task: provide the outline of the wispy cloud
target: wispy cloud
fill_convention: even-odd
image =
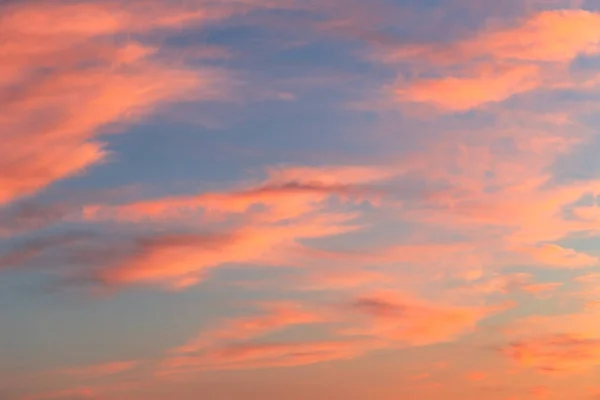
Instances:
[[[98,136],[113,124],[133,122],[169,102],[187,100],[208,100],[221,99],[227,94],[229,77],[225,71],[207,67],[193,69],[155,57],[160,48],[134,40],[111,40],[112,36],[151,32],[157,29],[180,27],[184,24],[218,18],[221,14],[199,7],[195,10],[160,9],[160,3],[142,7],[140,3],[124,5],[116,2],[92,3],[56,3],[27,2],[4,5],[0,23],[7,39],[2,46],[2,94],[0,102],[4,111],[0,124],[5,135],[0,149],[3,169],[0,203],[4,204],[19,197],[32,194],[58,180],[73,176],[106,159],[107,151]]]
[[[589,165],[596,141],[600,50],[600,15],[591,1],[399,1],[197,0],[179,2],[111,1],[7,2],[0,7],[3,40],[0,49],[0,272],[4,274],[1,308],[14,318],[0,341],[9,351],[0,369],[15,369],[19,378],[0,386],[1,396],[18,399],[137,398],[194,398],[222,382],[209,396],[234,399],[245,384],[273,399],[273,376],[295,398],[487,398],[496,400],[587,395],[584,387],[600,361],[598,316],[600,183]],[[112,297],[72,303],[69,297],[25,298],[19,284],[57,278],[72,285],[115,290]],[[185,112],[183,107],[200,119],[222,113],[229,120],[216,131],[160,118]],[[100,327],[81,336],[81,320],[98,318]],[[578,158],[585,174],[561,168],[569,158]],[[156,169],[154,151],[166,156]],[[140,130],[125,138],[135,123]],[[91,359],[117,361],[85,364]]]
[[[380,57],[384,62],[419,63],[424,71],[437,71],[439,77],[400,81],[392,87],[396,100],[430,104],[447,111],[466,111],[491,103],[501,102],[515,95],[541,88],[550,88],[571,83],[568,67],[579,55],[596,55],[600,50],[600,38],[598,31],[600,16],[592,12],[581,10],[547,10],[528,16],[520,21],[508,23],[504,26],[487,28],[473,37],[448,44],[398,46],[398,50],[383,50]]]

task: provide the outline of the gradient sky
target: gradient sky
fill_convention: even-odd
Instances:
[[[480,400],[594,400],[600,396],[600,0],[3,0],[0,13],[0,400],[266,400]]]

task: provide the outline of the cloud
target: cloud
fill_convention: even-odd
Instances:
[[[503,307],[474,307],[443,305],[412,297],[390,292],[379,292],[357,298],[351,305],[351,309],[363,318],[357,328],[353,328],[343,331],[343,334],[371,336],[386,341],[392,346],[404,347],[421,346],[452,341],[464,335],[474,332],[480,321],[500,311]]]
[[[306,167],[288,166],[290,167],[270,168],[267,172],[267,177],[262,182],[242,189],[162,198],[131,203],[118,206],[89,205],[84,208],[84,217],[91,220],[100,219],[134,220],[172,218],[202,210],[205,215],[217,218],[225,215],[252,211],[266,222],[274,222],[295,218],[323,208],[324,202],[332,197],[336,197],[349,201],[379,201],[384,194],[375,184],[392,177],[397,172],[384,167],[341,166],[335,167]],[[263,213],[254,211],[258,205],[266,207]]]
[[[496,59],[528,61],[559,62],[569,62],[581,54],[596,54],[600,52],[600,14],[580,9],[573,10],[559,10],[543,11],[528,18],[517,26],[502,30],[486,32],[473,40],[462,43],[458,46],[462,54],[489,55]]]
[[[523,286],[523,290],[530,293],[535,294],[544,294],[549,292],[553,292],[560,288],[564,284],[561,282],[549,282],[545,283],[530,284]]]
[[[346,340],[289,342],[257,340],[293,327],[332,323],[335,318],[333,313],[313,310],[300,304],[288,302],[265,304],[261,307],[266,311],[263,315],[242,317],[224,321],[215,328],[207,330],[186,344],[172,350],[170,356],[163,360],[158,374],[165,375],[196,372],[208,370],[228,370],[285,367],[292,367],[350,358],[363,354],[369,349],[374,347],[373,341],[359,340]]]
[[[600,206],[589,206],[587,207],[578,207],[573,209],[572,211],[575,217],[585,221],[600,223]]]
[[[480,68],[476,71],[470,71],[470,75],[458,77],[448,77],[437,79],[421,80],[406,86],[400,84],[395,90],[395,99],[402,102],[406,101],[431,104],[442,109],[453,111],[466,111],[487,103],[501,102],[516,94],[526,92],[538,87],[540,83],[539,68],[531,65],[524,66],[511,66],[503,68],[493,67]]]
[[[146,200],[118,205],[91,204],[83,207],[80,216],[84,222],[111,221],[125,226],[156,225],[168,224],[173,227],[171,232],[134,236],[124,246],[127,254],[114,262],[107,261],[98,267],[97,279],[109,285],[139,283],[164,285],[175,288],[184,288],[200,282],[209,270],[226,265],[305,266],[320,259],[320,253],[303,242],[309,239],[319,239],[358,231],[362,225],[356,221],[361,214],[359,206],[365,201],[378,205],[385,193],[376,186],[393,175],[392,171],[378,167],[341,166],[337,167],[291,167],[271,169],[263,181],[244,188]],[[344,207],[332,207],[331,199],[338,199]],[[203,229],[199,232],[198,223],[202,223]]]
[[[1,46],[1,88],[0,104],[4,111],[0,121],[0,127],[4,134],[0,152],[0,168],[3,172],[0,182],[0,204],[6,204],[17,198],[35,193],[56,181],[73,176],[106,159],[108,153],[98,136],[110,126],[134,122],[168,103],[186,100],[206,100],[223,99],[231,81],[225,71],[207,67],[189,68],[183,65],[159,61],[158,48],[132,40],[125,42],[113,38],[119,35],[131,33],[145,33],[164,27],[176,28],[187,22],[212,18],[212,11],[199,9],[192,12],[141,6],[138,2],[124,4],[110,1],[101,3],[24,2],[4,6],[0,19],[6,39]]]
[[[363,341],[317,341],[315,342],[258,343],[231,345],[214,349],[201,356],[178,357],[168,360],[163,366],[162,374],[185,373],[209,370],[227,370],[294,367],[326,362],[330,361],[351,359],[363,354],[368,349],[373,346]]]
[[[429,153],[419,153],[426,167],[410,162],[408,176],[418,176],[421,181],[433,188],[426,191],[414,202],[405,207],[403,217],[426,232],[435,229],[444,229],[462,233],[471,245],[477,243],[473,249],[485,249],[479,266],[472,265],[473,269],[498,265],[528,265],[549,268],[584,268],[597,265],[597,257],[589,252],[567,247],[558,243],[563,239],[578,235],[592,236],[599,228],[594,220],[570,217],[570,209],[579,210],[577,204],[585,197],[599,192],[600,186],[597,180],[554,183],[552,175],[548,171],[558,156],[567,152],[581,139],[563,140],[563,130],[540,130],[533,124],[529,127],[500,118],[501,122],[515,128],[508,134],[502,129],[480,132],[476,134],[453,132],[454,139],[441,134],[429,143]],[[505,151],[494,150],[503,140],[511,146]],[[525,132],[532,132],[528,138]]]
[[[563,282],[536,282],[533,275],[525,273],[512,273],[501,272],[490,275],[481,276],[474,280],[469,280],[451,291],[457,298],[466,299],[477,299],[488,295],[501,294],[510,296],[520,292],[528,293],[534,295],[543,296],[553,292],[562,286]]]
[[[532,316],[510,323],[505,331],[508,336],[512,338],[510,344],[502,349],[503,354],[524,367],[531,368],[542,372],[568,374],[586,372],[600,365],[600,326],[598,322],[598,310],[589,308],[576,313],[571,314],[544,316]]]
[[[451,112],[475,109],[490,103],[502,102],[515,95],[542,88],[573,85],[566,68],[578,55],[595,55],[600,53],[600,14],[583,10],[570,9],[541,11],[520,20],[516,23],[494,28],[487,28],[468,38],[449,44],[415,45],[400,46],[395,50],[383,50],[376,58],[387,63],[421,63],[419,68],[428,75],[435,70],[434,78],[419,78],[406,82],[400,80],[391,88],[397,101],[406,102],[426,103]]]
[[[243,317],[223,321],[214,328],[206,330],[183,346],[173,349],[160,365],[159,374],[191,373],[206,370],[219,370],[301,366],[362,356],[373,350],[414,347],[449,342],[474,331],[479,321],[500,311],[505,307],[474,307],[443,305],[408,296],[403,297],[396,293],[387,292],[360,296],[344,308],[320,304],[311,306],[287,302],[263,305],[266,311],[263,315]],[[289,328],[311,326],[325,330],[327,336],[334,335],[331,339],[312,341],[278,341],[268,337]]]
[[[9,89],[0,101],[8,111],[0,120],[8,139],[0,148],[0,170],[10,172],[0,179],[0,204],[11,204],[0,217],[7,231],[42,226],[68,215],[69,222],[106,230],[87,253],[57,257],[76,261],[78,269],[109,286],[147,284],[183,290],[202,281],[216,269],[247,266],[295,268],[289,280],[261,270],[265,290],[251,295],[309,299],[260,304],[260,313],[209,322],[204,330],[165,354],[157,374],[291,367],[362,357],[375,349],[387,351],[452,342],[478,332],[481,322],[507,309],[509,305],[488,305],[492,296],[561,295],[569,288],[560,282],[538,282],[532,274],[506,272],[509,267],[582,268],[597,266],[597,257],[564,239],[598,233],[597,207],[579,206],[583,197],[600,192],[598,181],[554,183],[550,168],[557,157],[570,151],[582,140],[571,109],[538,117],[524,110],[462,116],[461,122],[448,116],[420,122],[402,155],[380,135],[369,135],[382,154],[394,154],[390,165],[268,166],[263,178],[203,193],[187,188],[187,194],[90,203],[73,211],[60,206],[43,208],[14,202],[109,159],[101,137],[177,101],[225,99],[232,77],[222,69],[186,66],[187,53],[171,59],[169,51],[152,45],[149,38],[196,23],[200,27],[254,7],[277,7],[272,1],[198,1],[176,10],[157,1],[144,8],[137,2],[84,3],[74,6],[33,3],[15,5],[6,21],[7,31],[27,37],[27,47],[6,47],[12,54],[0,84]],[[599,52],[595,13],[550,11],[527,16],[514,24],[484,28],[478,36],[455,41],[445,49],[435,45],[409,47],[415,64],[427,64],[417,79],[398,79],[390,89],[398,102],[423,102],[447,111],[467,111],[565,81],[566,66],[579,55]],[[529,321],[520,332],[509,333],[511,342],[503,351],[511,360],[539,371],[588,369],[597,364],[597,315],[586,309],[587,326],[581,316]],[[70,240],[43,240],[10,247],[0,257],[0,268],[13,268],[74,247]],[[125,361],[64,370],[74,380],[116,375],[137,368],[137,363]],[[377,38],[372,32],[360,32],[363,22],[340,19],[326,27]],[[478,382],[488,377],[485,373],[460,370],[457,376]],[[393,68],[407,62],[404,54],[393,54],[395,60],[384,60]],[[597,278],[589,276],[579,279],[586,292]],[[394,126],[395,137],[411,123]],[[591,290],[577,298],[591,301]],[[119,38],[132,34],[126,44]]]
[[[300,304],[289,302],[279,302],[277,303],[265,304],[261,307],[266,311],[264,315],[243,317],[222,322],[219,327],[202,333],[196,338],[184,345],[174,350],[175,353],[192,353],[200,351],[213,347],[222,343],[234,343],[257,338],[294,326],[313,324],[326,322],[325,317],[319,313],[308,310]]]
[[[514,342],[503,350],[505,354],[516,362],[524,366],[535,368],[543,372],[570,372],[584,370],[600,365],[600,339],[595,339],[564,334],[565,335],[551,335],[533,338],[533,339]]]
[[[593,256],[578,252],[572,249],[567,249],[554,244],[545,244],[538,247],[529,249],[528,252],[536,263],[547,266],[553,266],[565,268],[583,268],[598,265],[599,259]]]
[[[227,264],[257,264],[268,266],[295,265],[303,255],[303,246],[297,242],[302,239],[317,238],[346,233],[357,229],[351,225],[345,225],[355,216],[342,214],[302,219],[290,225],[243,226],[228,232],[221,232],[202,234],[158,235],[138,240],[130,254],[114,264],[103,266],[97,277],[107,285],[139,283],[165,285],[175,288],[183,288],[197,284],[208,270]]]

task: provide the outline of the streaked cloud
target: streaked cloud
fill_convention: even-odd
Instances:
[[[462,336],[475,331],[478,323],[485,318],[501,311],[503,307],[468,307],[437,304],[425,300],[390,292],[382,292],[358,297],[351,306],[358,314],[363,316],[363,327],[351,328],[342,332],[346,334],[371,336],[388,341],[391,345],[400,347],[421,346],[452,341]]]
[[[213,68],[194,68],[167,62],[156,56],[160,48],[134,40],[110,40],[110,36],[146,33],[162,28],[176,28],[188,23],[220,17],[213,12],[200,7],[196,10],[159,9],[160,4],[145,6],[135,2],[124,5],[116,2],[94,3],[52,3],[27,2],[5,5],[0,22],[6,39],[2,47],[2,96],[0,100],[4,112],[0,124],[5,135],[1,151],[3,176],[0,203],[5,204],[14,199],[35,193],[56,181],[73,176],[106,159],[108,153],[99,137],[111,126],[136,121],[170,102],[188,100],[211,100],[224,98],[229,87],[227,72]]]
[[[600,361],[599,289],[600,185],[592,156],[596,147],[600,48],[600,15],[593,1],[403,1],[192,0],[186,1],[10,1],[0,7],[0,23],[5,40],[0,45],[0,190],[0,310],[12,322],[2,327],[0,371],[11,371],[0,382],[1,399],[84,399],[237,398],[247,390],[262,398],[390,399],[394,398],[505,399],[584,397],[595,392],[594,372]]]
[[[597,55],[600,49],[600,37],[598,33],[600,17],[597,13],[578,9],[540,11],[521,20],[488,27],[472,37],[449,44],[415,45],[399,46],[398,50],[383,50],[378,57],[384,62],[421,63],[420,68],[429,75],[434,70],[443,77],[429,78],[418,78],[413,81],[400,81],[392,87],[397,100],[430,104],[447,111],[466,111],[491,103],[501,102],[515,95],[538,89],[543,89],[566,85],[575,85],[568,73],[568,65],[580,55]]]
[[[536,368],[544,372],[560,372],[577,370],[583,368],[590,368],[598,365],[600,353],[599,340],[588,338],[566,335],[540,337],[529,341],[521,341],[512,343],[509,347],[504,350],[505,354],[525,366]]]

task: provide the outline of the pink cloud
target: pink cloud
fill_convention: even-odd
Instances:
[[[150,31],[165,27],[176,28],[187,22],[218,18],[220,13],[198,7],[197,11],[144,7],[135,2],[126,4],[110,1],[101,3],[55,3],[31,2],[12,4],[4,7],[0,20],[6,40],[1,46],[2,75],[0,85],[13,94],[0,100],[4,112],[0,124],[5,136],[0,152],[0,167],[4,172],[0,180],[0,204],[5,204],[16,198],[32,194],[59,180],[73,176],[106,159],[107,153],[98,137],[110,125],[134,122],[168,103],[186,100],[206,100],[223,99],[229,90],[229,78],[223,70],[202,67],[191,69],[184,66],[159,62],[154,56],[160,50],[131,40],[126,44],[107,39],[112,35]],[[38,74],[43,67],[45,74]]]
[[[428,154],[422,154],[423,163],[431,165],[428,169],[410,161],[415,175],[432,184],[444,182],[445,189],[427,191],[424,197],[419,198],[420,203],[405,212],[404,217],[425,229],[437,227],[463,232],[468,236],[475,249],[484,250],[479,266],[473,264],[468,270],[476,270],[483,265],[491,268],[500,261],[504,264],[523,264],[554,268],[583,268],[597,265],[597,256],[586,252],[560,246],[556,242],[575,234],[592,234],[598,230],[598,224],[592,220],[570,218],[566,212],[587,194],[599,193],[600,185],[596,180],[554,184],[548,171],[557,157],[571,149],[578,140],[564,141],[558,132],[549,132],[536,137],[521,137],[526,133],[518,129],[510,136],[515,148],[510,154],[494,154],[491,149],[500,132],[488,132],[475,139],[468,134],[457,133],[462,140],[477,140],[476,144],[452,144],[455,139],[440,137]],[[453,173],[452,168],[460,169],[460,174]]]
[[[523,286],[523,290],[530,293],[537,294],[544,294],[549,292],[553,292],[560,288],[564,284],[561,282],[549,282],[545,283],[530,284]]]
[[[595,54],[600,52],[600,14],[583,10],[553,10],[536,13],[518,26],[502,30],[487,32],[473,40],[460,44],[458,48],[469,54],[488,54],[497,59],[554,62],[567,62],[572,60],[580,54]]]
[[[294,367],[339,360],[348,360],[363,354],[369,349],[374,348],[371,343],[363,341],[319,341],[313,342],[262,343],[258,344],[236,344],[214,349],[199,356],[183,356],[170,359],[165,362],[160,373],[168,375],[173,374],[190,373],[208,370],[228,370],[249,369]]]
[[[271,169],[264,181],[245,188],[191,195],[161,198],[113,206],[99,204],[85,206],[81,215],[85,221],[114,220],[122,223],[157,222],[172,221],[197,230],[195,223],[202,222],[206,233],[165,234],[138,240],[133,253],[110,265],[102,265],[98,275],[101,281],[109,284],[142,283],[165,285],[176,288],[184,288],[200,282],[209,270],[228,264],[259,264],[265,266],[297,266],[322,261],[321,253],[303,244],[302,240],[323,238],[357,231],[363,227],[355,221],[361,212],[356,207],[366,200],[377,205],[385,194],[375,186],[381,181],[393,177],[393,172],[381,167],[363,167],[342,166],[338,167],[294,167]],[[352,208],[342,211],[332,208],[329,201],[335,198]]]
[[[503,350],[506,355],[523,366],[532,367],[544,372],[570,372],[588,369],[600,365],[600,340],[564,334],[566,335],[550,335],[538,337],[529,340],[525,340],[514,342]]]
[[[347,223],[354,218],[353,214],[332,214],[301,219],[293,224],[285,225],[270,225],[244,226],[230,233],[167,235],[154,237],[140,242],[137,251],[114,264],[103,266],[98,275],[102,282],[110,284],[142,283],[164,285],[174,288],[185,288],[201,281],[208,270],[230,263],[255,264],[266,266],[295,265],[304,255],[304,247],[297,242],[302,239],[319,238],[350,232],[358,228]]]
[[[397,346],[403,347],[420,346],[453,341],[464,335],[474,332],[479,322],[484,319],[501,311],[503,307],[474,307],[443,305],[391,292],[381,292],[357,298],[351,308],[362,317],[355,327],[342,331],[345,335],[361,335],[370,336],[387,341],[392,347]]]
[[[593,222],[600,223],[600,206],[590,206],[588,207],[578,207],[573,209],[574,216],[582,220],[587,221]]]
[[[460,286],[452,290],[451,293],[460,299],[478,299],[482,296],[497,294],[512,295],[518,292],[523,292],[535,295],[546,295],[560,288],[564,284],[561,282],[535,282],[534,275],[523,273],[508,274],[510,273],[497,273],[490,276],[482,276],[474,280],[469,280]]]
[[[386,62],[423,62],[431,68],[450,72],[441,78],[421,79],[406,83],[400,81],[392,87],[397,101],[427,103],[448,111],[466,111],[491,103],[503,101],[515,95],[544,87],[573,84],[564,67],[581,54],[598,54],[600,50],[600,14],[582,10],[549,10],[536,13],[512,25],[486,29],[472,37],[447,45],[412,45],[401,47],[397,50],[383,52],[377,57]]]
[[[192,373],[205,370],[247,369],[297,366],[358,357],[376,349],[421,346],[452,341],[474,331],[479,321],[500,311],[503,307],[465,307],[436,304],[421,299],[389,293],[359,297],[345,310],[323,306],[315,307],[302,306],[294,303],[279,303],[265,306],[266,313],[262,315],[237,318],[223,321],[215,328],[206,330],[186,344],[174,349],[163,361],[159,370],[160,374]],[[299,327],[308,325],[333,328],[330,332],[336,335],[336,339],[312,342],[279,342],[267,337],[293,327]]]
[[[323,208],[323,202],[332,197],[338,197],[350,201],[361,201],[366,200],[378,202],[383,194],[372,185],[393,177],[397,172],[390,168],[382,167],[343,166],[335,167],[292,167],[272,168],[268,170],[266,179],[255,185],[240,189],[221,192],[212,192],[189,196],[169,197],[137,202],[114,207],[99,205],[89,205],[84,210],[84,217],[91,220],[109,218],[128,220],[167,218],[174,218],[186,212],[203,211],[205,215],[218,218],[228,214],[245,213],[254,206],[261,205],[266,207],[265,212],[257,217],[267,222],[275,222],[298,217]]]
[[[266,312],[264,315],[243,317],[227,321],[222,322],[219,327],[202,333],[196,338],[184,345],[173,350],[176,353],[192,353],[200,351],[213,347],[222,343],[232,343],[244,341],[271,334],[278,331],[286,329],[293,326],[307,325],[327,322],[325,316],[313,311],[306,310],[302,305],[289,302],[283,302],[281,303],[268,304],[262,305]]]
[[[511,343],[503,348],[503,353],[511,359],[522,366],[534,369],[543,372],[552,372],[565,374],[572,373],[584,373],[600,365],[600,327],[597,309],[585,309],[579,313],[550,316],[533,316],[511,323],[506,330],[506,334],[512,338]]]
[[[554,244],[544,244],[537,247],[524,250],[529,253],[535,262],[547,266],[582,268],[598,265],[598,258],[587,254],[578,252],[572,249],[567,249]]]
[[[477,71],[470,72],[471,76],[447,77],[438,79],[420,80],[407,86],[400,85],[395,91],[395,99],[399,101],[406,101],[431,104],[442,109],[454,111],[464,111],[475,108],[483,104],[503,101],[516,94],[529,91],[539,86],[540,82],[540,72],[538,67],[530,65],[524,66],[511,66],[503,68],[491,67],[481,68]]]
[[[285,342],[257,340],[290,328],[315,324],[328,324],[335,320],[334,314],[324,311],[310,310],[306,307],[290,302],[282,302],[264,305],[265,315],[242,317],[224,321],[215,328],[207,330],[186,344],[170,351],[172,355],[164,359],[158,372],[163,375],[197,372],[207,370],[228,370],[285,367],[293,367],[356,357],[376,347],[373,340],[342,340],[303,342]]]

